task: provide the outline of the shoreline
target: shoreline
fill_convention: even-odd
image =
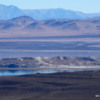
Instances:
[[[44,68],[40,67],[42,68],[0,68],[0,70],[90,70],[88,69],[93,70],[91,69],[96,70],[100,70],[100,66],[97,66],[93,68],[94,67],[86,68],[81,68],[77,67],[69,68],[47,68],[48,66]]]

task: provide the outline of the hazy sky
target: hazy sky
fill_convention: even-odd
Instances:
[[[10,5],[14,5],[20,8],[27,9],[41,9],[56,8],[61,8],[68,9],[76,11],[91,12],[89,13],[93,12],[91,13],[96,12],[100,12],[100,0],[0,0],[0,4]]]

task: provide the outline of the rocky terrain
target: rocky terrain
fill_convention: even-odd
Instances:
[[[6,68],[16,68],[14,69],[19,68],[57,68],[55,69],[59,68],[57,69],[62,68],[82,68],[86,67],[84,68],[89,68],[89,66],[93,68],[96,68],[97,65],[97,68],[100,68],[100,58],[94,57],[62,57],[58,56],[60,57],[52,57],[54,58],[46,57],[41,57],[25,58],[10,58],[0,59],[0,67],[1,69]]]

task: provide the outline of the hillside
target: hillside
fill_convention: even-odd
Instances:
[[[38,74],[32,75],[16,76],[12,76],[0,77],[0,94],[1,100],[34,100],[32,99],[39,100],[66,100],[67,97],[67,100],[99,100],[100,86],[100,71],[93,71],[91,72],[81,72],[65,73],[47,74]]]
[[[11,20],[1,20],[0,23],[0,37],[26,37],[43,36],[71,36],[80,35],[78,36],[83,35],[100,35],[100,18],[96,18],[83,20],[53,20],[41,21],[37,21],[31,18],[32,17],[23,16],[21,17],[15,18]]]

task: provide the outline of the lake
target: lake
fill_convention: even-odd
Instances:
[[[0,70],[0,76],[12,76],[21,75],[34,74],[40,74],[38,73],[43,74],[48,74],[52,73],[65,72],[71,72],[84,71],[93,71],[97,69],[67,69],[65,70]]]
[[[39,42],[33,41],[35,42],[27,41],[15,41],[17,42],[11,41],[13,42],[9,41],[0,41],[0,58],[10,58],[23,57],[27,57],[42,56],[54,57],[57,56],[78,56],[82,57],[85,56],[89,56],[100,57],[100,42],[93,43],[92,41],[92,43],[84,42],[64,42],[60,41],[54,42],[49,42],[51,41],[48,42],[44,41],[46,42],[40,41],[41,42],[37,41]]]

